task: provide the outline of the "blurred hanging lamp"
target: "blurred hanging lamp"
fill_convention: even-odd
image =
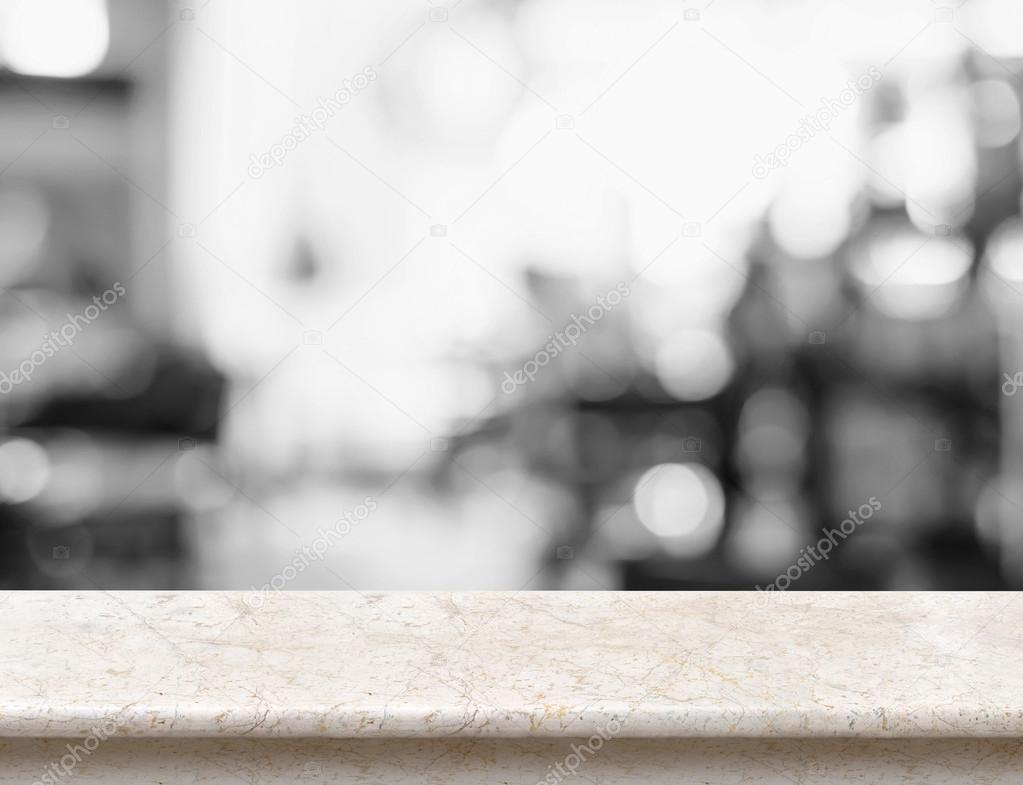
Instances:
[[[106,56],[110,41],[109,16],[105,0],[0,0],[0,58],[5,66],[21,74],[46,77],[71,78],[85,76],[97,68]]]

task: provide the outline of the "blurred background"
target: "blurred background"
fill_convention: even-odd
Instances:
[[[1020,131],[1023,7],[1011,0],[869,2],[685,0],[468,0],[441,2],[0,0],[0,584],[6,588],[499,589],[733,588],[992,589],[1023,587],[1023,182]],[[808,556],[831,530],[827,558]]]

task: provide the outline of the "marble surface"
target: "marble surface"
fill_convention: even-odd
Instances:
[[[859,785],[1019,785],[1023,761],[1023,745],[1016,739],[617,739],[592,754],[583,751],[578,739],[267,739],[207,738],[203,739],[113,739],[90,751],[79,742],[61,739],[0,739],[0,785],[221,785],[479,785],[486,782],[513,785]]]
[[[0,736],[9,737],[458,737],[892,737],[1023,737],[1023,597],[1014,594],[714,593],[265,593],[23,593],[0,596]]]

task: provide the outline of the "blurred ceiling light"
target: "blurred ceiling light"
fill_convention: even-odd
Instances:
[[[905,228],[894,232],[886,232],[871,238],[865,253],[858,256],[853,265],[853,273],[863,287],[872,304],[887,315],[908,320],[921,320],[942,316],[949,311],[968,286],[967,274],[971,265],[971,253],[963,246],[967,241],[961,237],[958,241],[940,237],[927,237],[921,233]]]
[[[36,261],[46,239],[50,221],[50,213],[45,200],[37,191],[20,188],[0,190],[0,284],[5,286],[17,282],[23,273]]]
[[[784,189],[772,206],[769,215],[769,224],[772,236],[781,248],[790,254],[801,259],[823,258],[834,252],[849,234],[851,223],[851,208],[847,195],[839,189],[823,183],[801,183]]]
[[[961,92],[949,89],[937,91],[911,105],[907,125],[906,146],[903,151],[908,157],[905,186],[908,213],[915,224],[926,230],[933,229],[935,224],[946,223],[959,226],[972,214],[966,209],[971,205],[977,170],[977,164],[973,137],[961,99]]]
[[[1014,90],[1005,80],[980,80],[969,87],[969,96],[975,119],[975,130],[979,144],[984,147],[1000,147],[1010,143],[1020,132],[1020,103]]]
[[[1023,282],[1023,220],[1017,217],[1006,220],[999,225],[988,241],[985,256],[988,267],[996,275],[1010,282]]]
[[[966,93],[961,89],[928,87],[917,90],[921,94],[910,102],[907,120],[884,129],[872,142],[869,156],[871,167],[869,186],[873,202],[885,207],[894,207],[905,201],[907,211],[913,223],[928,232],[937,224],[946,223],[959,228],[972,216],[972,200],[977,171],[977,163],[973,137],[964,104]]]
[[[724,517],[724,496],[720,483],[710,470],[699,464],[660,464],[646,471],[640,478],[633,493],[633,506],[640,521],[652,532],[661,538],[665,549],[677,556],[695,557],[703,555],[713,548],[721,533]]]
[[[0,57],[12,70],[29,75],[70,78],[87,75],[100,65],[107,53],[110,41],[109,19],[105,0],[8,0],[0,8]]]
[[[659,382],[668,393],[679,400],[696,401],[708,399],[722,390],[734,372],[734,360],[730,348],[719,332],[703,329],[680,331],[663,341],[657,351],[654,361],[654,369]]]
[[[30,440],[18,438],[7,441],[0,446],[0,500],[16,504],[26,502],[37,496],[45,487],[50,477],[51,471],[50,461],[46,452],[40,445]]]
[[[1005,330],[1015,337],[1018,333],[1021,308],[1020,290],[1023,285],[1023,221],[1018,216],[1002,222],[993,232],[986,245],[982,282],[983,290],[994,305]]]

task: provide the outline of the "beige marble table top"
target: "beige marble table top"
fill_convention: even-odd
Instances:
[[[0,598],[0,737],[69,737],[99,733],[137,737],[585,737],[597,734],[631,737],[1023,737],[1023,597],[1014,594],[872,593],[475,593],[181,592],[107,593],[15,592]]]

